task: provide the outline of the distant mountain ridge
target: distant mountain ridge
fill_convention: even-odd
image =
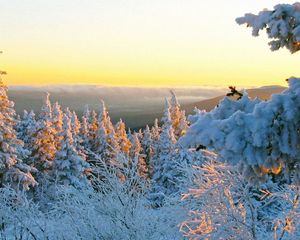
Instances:
[[[100,99],[104,99],[108,108],[111,119],[115,122],[122,118],[128,127],[135,129],[153,124],[155,118],[160,119],[162,116],[165,97],[170,97],[170,92],[171,88],[135,88],[125,87],[81,86],[80,85],[70,86],[60,86],[40,87],[14,86],[9,88],[8,95],[15,103],[15,107],[18,114],[22,114],[24,109],[29,110],[33,109],[38,114],[44,98],[47,91],[51,93],[51,102],[59,101],[63,108],[70,107],[71,110],[75,110],[80,117],[87,103],[92,109],[98,110]],[[203,88],[179,88],[171,89],[175,92],[182,107],[186,112],[187,115],[192,114],[195,107],[209,111],[215,107],[228,91],[224,88],[205,87]],[[279,86],[267,86],[261,88],[251,89],[247,90],[251,97],[258,97],[262,99],[269,99],[271,94],[281,92],[287,88]]]

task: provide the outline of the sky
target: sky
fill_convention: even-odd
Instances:
[[[284,85],[286,77],[300,76],[299,62],[300,53],[292,55],[285,49],[275,52],[270,51],[265,34],[257,38],[251,37],[251,29],[235,24],[235,18],[250,12],[256,13],[265,8],[271,8],[275,5],[283,2],[272,0],[213,0],[209,1],[203,0],[38,0],[0,0],[1,11],[0,18],[0,27],[1,31],[0,48],[3,52],[0,58],[0,68],[9,72],[4,81],[9,85],[77,84],[117,85],[124,86],[181,86],[189,87],[202,85],[217,86],[251,86]],[[286,4],[296,2],[285,0]]]

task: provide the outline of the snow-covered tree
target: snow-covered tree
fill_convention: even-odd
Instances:
[[[180,113],[180,118],[178,127],[179,135],[178,133],[179,137],[180,137],[184,136],[189,127],[189,124],[186,117],[185,112],[183,109]]]
[[[168,152],[173,148],[176,141],[174,133],[170,111],[170,104],[168,100],[166,98],[165,103],[164,115],[162,119],[162,123],[163,123],[159,140],[160,144],[159,149],[159,153],[164,152]]]
[[[109,117],[105,104],[103,100],[101,100],[100,105],[100,107],[98,117],[97,128],[95,136],[95,139],[93,143],[93,150],[100,158],[104,162],[107,164],[112,161],[111,160],[110,158],[114,155],[111,150],[112,150],[111,143],[117,145],[117,141],[112,141],[115,140],[115,138],[114,129]]]
[[[285,91],[281,94],[273,95],[269,101],[264,102],[249,99],[248,95],[244,94],[241,99],[234,101],[227,98],[216,108],[212,111],[208,113],[202,112],[196,117],[186,137],[182,138],[179,144],[194,145],[202,145],[217,152],[221,160],[237,165],[245,177],[252,180],[265,180],[268,174],[284,174],[287,181],[295,180],[296,182],[300,182],[299,152],[298,147],[300,138],[298,133],[299,125],[298,117],[299,113],[298,109],[299,103],[299,79],[293,78],[288,79],[289,89]],[[271,41],[270,44],[273,50],[277,50],[281,47],[286,47],[293,53],[299,50],[300,30],[300,4],[296,3],[292,5],[286,4],[276,5],[273,11],[265,10],[259,13],[259,15],[247,14],[244,17],[236,19],[239,24],[246,24],[253,28],[253,35],[257,36],[260,30],[266,29],[269,37],[276,40]]]
[[[154,141],[158,142],[160,137],[161,128],[160,128],[158,123],[158,119],[156,118],[154,122],[154,124],[152,128],[151,129],[151,133],[153,141]]]
[[[36,126],[35,114],[33,110],[32,109],[29,113],[25,110],[22,118],[18,126],[19,130],[17,133],[17,137],[24,142],[24,145],[25,149],[29,150],[29,144],[31,143],[33,134],[34,134]]]
[[[131,143],[127,136],[125,123],[124,123],[121,118],[120,121],[116,124],[115,129],[115,134],[116,140],[119,146],[121,151],[126,154],[128,155],[131,147]]]
[[[91,112],[89,106],[90,105],[86,105],[84,106],[83,117],[85,117],[88,123],[90,123],[91,119]]]
[[[34,166],[38,169],[40,174],[46,173],[52,169],[53,161],[55,156],[56,150],[56,132],[53,127],[52,120],[52,111],[51,104],[49,98],[49,94],[47,94],[43,105],[40,114],[39,118],[37,122],[35,132],[32,137],[32,141],[30,145],[31,149],[31,156]]]
[[[41,108],[41,110],[39,116],[39,120],[42,119],[40,120],[51,121],[52,119],[52,106],[50,100],[50,94],[48,93],[46,93],[46,98],[45,96],[44,102]]]
[[[109,161],[109,159],[111,155],[109,151],[109,146],[108,142],[107,131],[104,125],[104,122],[100,122],[100,124],[98,128],[96,137],[95,142],[95,153],[105,162]]]
[[[53,173],[55,177],[55,181],[59,184],[67,185],[71,185],[78,188],[86,187],[88,182],[87,179],[87,175],[89,171],[89,165],[77,152],[73,138],[72,132],[71,119],[64,113],[63,120],[63,130],[61,134],[62,139],[60,144],[61,146],[60,150],[56,153],[54,162]]]
[[[61,140],[60,134],[62,131],[63,117],[63,113],[61,109],[61,107],[58,102],[55,102],[54,107],[53,105],[52,118],[52,124],[54,129],[56,133],[55,136],[55,140],[56,148],[58,149],[60,148],[59,144]]]
[[[80,133],[82,144],[85,149],[91,149],[91,146],[89,140],[89,134],[88,121],[86,117],[84,115],[82,118],[81,124]]]
[[[219,107],[210,112],[198,117],[198,121],[193,124],[185,137],[180,142],[181,144],[194,145],[201,144],[218,153],[221,160],[227,161],[232,164],[237,164],[246,178],[254,180],[264,180],[269,172],[276,174],[282,172],[288,181],[293,179],[299,182],[299,153],[298,145],[300,141],[300,137],[298,131],[300,124],[298,116],[300,113],[297,109],[300,105],[299,95],[300,91],[300,83],[299,79],[291,78],[289,81],[289,89],[280,94],[273,95],[270,100],[261,102],[257,100],[250,100],[246,94],[238,101],[230,100],[225,98],[219,105]]]
[[[145,155],[141,154],[142,148],[140,141],[138,137],[138,133],[134,133],[132,143],[131,143],[132,145],[130,149],[130,153],[129,156],[137,161],[137,169],[139,176],[143,177],[144,179],[148,179],[149,177],[149,169],[147,164],[145,160]]]
[[[258,15],[248,13],[243,17],[237,18],[236,20],[238,24],[245,24],[253,29],[252,34],[254,36],[258,36],[260,31],[266,29],[267,34],[269,38],[274,40],[268,42],[272,50],[277,50],[284,47],[288,49],[292,54],[300,50],[300,3],[298,2],[292,4],[279,4],[275,6],[273,10],[265,10],[261,11]]]
[[[299,203],[299,187],[286,184],[279,184],[268,179],[266,183],[258,185],[252,185],[234,168],[226,164],[207,159],[205,163],[200,166],[189,169],[191,175],[193,175],[193,183],[187,193],[182,195],[185,204],[190,210],[185,221],[181,223],[180,230],[187,239],[291,239],[295,239],[299,238],[299,219],[298,217],[300,208]]]
[[[73,132],[73,136],[74,134],[75,136],[79,134],[80,132],[81,124],[75,111],[72,111],[71,124]]]
[[[155,153],[153,161],[154,166],[153,173],[153,193],[151,196],[155,204],[159,205],[163,204],[165,200],[165,196],[174,193],[169,187],[169,181],[172,177],[171,172],[167,171],[170,169],[170,165],[176,165],[171,156],[175,149],[175,144],[176,140],[174,134],[174,130],[172,126],[172,121],[170,111],[170,105],[168,100],[166,98],[165,106],[164,115],[162,119],[163,124],[158,146]]]
[[[143,139],[141,143],[141,147],[142,147],[141,153],[144,155],[146,164],[147,165],[149,177],[153,176],[152,175],[153,167],[153,153],[154,155],[153,148],[153,141],[151,132],[149,126],[147,125],[143,133]]]
[[[116,137],[115,130],[112,123],[111,124],[110,117],[108,117],[108,121],[107,136],[108,151],[110,155],[110,159],[109,160],[113,165],[118,163],[117,162],[118,155],[120,152],[120,147],[118,144]]]
[[[93,150],[101,160],[103,162],[110,167],[117,165],[117,160],[121,147],[116,136],[116,132],[108,114],[105,104],[103,100],[101,100],[100,108],[98,116],[98,119],[96,119],[96,115],[94,113],[92,128],[95,132],[94,137],[94,141],[92,141]],[[96,165],[101,165],[97,159],[94,159]],[[90,134],[92,132],[90,129]]]
[[[62,131],[63,117],[63,113],[61,109],[61,107],[58,102],[55,102],[54,106],[53,107],[52,116],[53,126],[58,134],[59,133]]]
[[[10,185],[14,188],[20,190],[29,190],[30,187],[34,187],[37,183],[31,173],[34,169],[23,163],[20,158],[20,153],[23,143],[21,140],[17,139],[16,132],[14,128],[16,123],[15,116],[14,103],[8,99],[7,92],[7,88],[0,78],[0,184],[2,188],[5,185]]]
[[[174,129],[174,133],[176,138],[177,139],[184,135],[188,127],[188,123],[186,119],[185,113],[186,112],[180,109],[180,105],[174,92],[175,91],[171,91],[172,97],[171,96],[170,107],[170,111],[173,129]]]
[[[89,126],[89,134],[90,144],[93,145],[94,145],[95,137],[96,139],[96,134],[98,127],[97,113],[93,110],[91,114],[91,118]]]

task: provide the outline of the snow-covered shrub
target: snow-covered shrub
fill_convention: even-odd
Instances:
[[[289,182],[292,178],[299,183],[300,166],[300,152],[299,148],[300,140],[299,136],[300,122],[300,80],[292,77],[289,81],[289,89],[280,94],[273,95],[269,101],[260,102],[259,100],[250,100],[246,94],[240,101],[231,100],[226,97],[215,109],[210,112],[199,115],[197,120],[190,128],[185,137],[180,140],[180,144],[184,146],[192,146],[201,145],[205,146],[209,149],[217,152],[220,160],[227,161],[231,164],[238,165],[244,176],[251,180],[264,180],[268,172],[276,174],[283,172]]]
[[[300,225],[299,216],[300,212],[299,199],[299,187],[291,185],[275,183],[269,179],[266,183],[259,185],[252,185],[234,168],[226,164],[208,161],[200,167],[195,167],[194,172],[194,184],[187,193],[183,195],[183,199],[190,210],[186,220],[181,223],[180,230],[184,236],[190,239],[299,239],[300,233]]]

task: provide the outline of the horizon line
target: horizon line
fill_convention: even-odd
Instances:
[[[203,89],[207,88],[209,89],[213,88],[220,89],[227,88],[232,85],[209,85],[205,84],[193,85],[150,85],[124,85],[104,84],[82,83],[73,83],[71,84],[65,83],[61,84],[31,84],[33,85],[27,84],[4,84],[9,88],[13,87],[36,88],[46,88],[53,87],[51,88],[66,87],[78,87],[82,86],[89,87],[93,87],[114,88],[129,88],[134,89],[132,88],[140,89],[138,88],[147,89],[194,89],[199,88]],[[274,85],[255,86],[255,85],[250,86],[240,85],[235,85],[235,87],[246,89],[256,88],[271,87],[285,87],[287,86],[274,84]]]

